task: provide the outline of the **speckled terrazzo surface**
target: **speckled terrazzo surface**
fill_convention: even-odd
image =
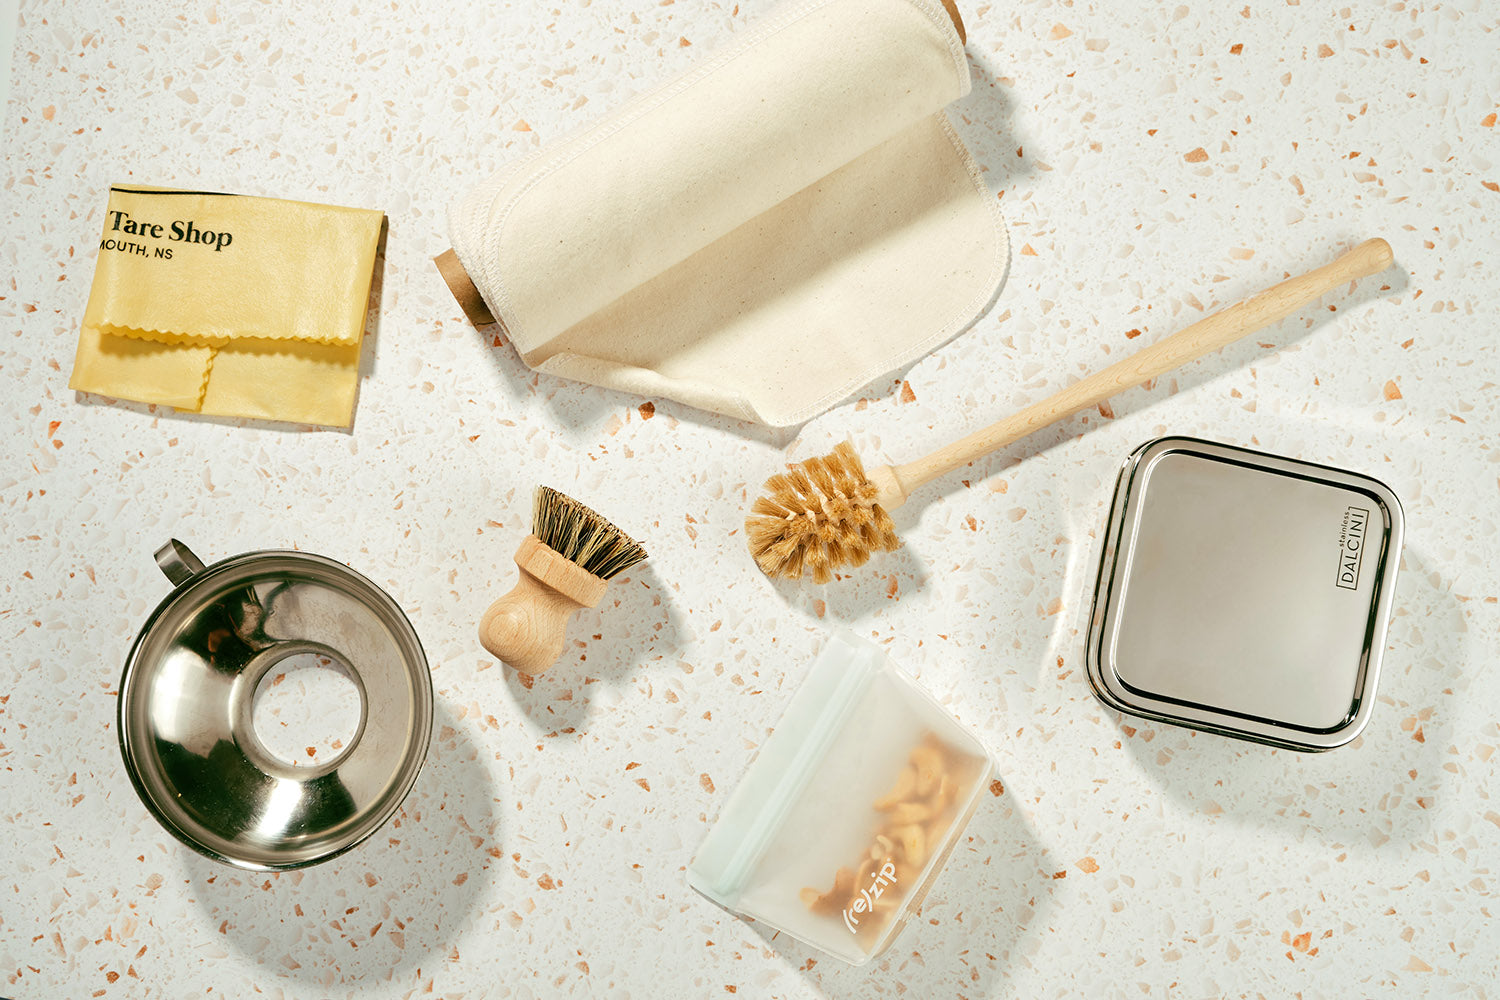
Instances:
[[[529,373],[494,333],[467,325],[433,268],[449,199],[498,163],[594,118],[764,14],[766,3],[570,2],[432,7],[394,4],[21,5],[0,174],[0,403],[7,464],[0,471],[0,974],[4,996],[886,997],[1500,996],[1500,671],[1500,458],[1494,413],[1500,382],[1494,267],[1500,256],[1500,10],[1492,3],[1078,5],[1043,2],[965,6],[975,89],[954,115],[1008,216],[1015,257],[1000,301],[968,334],[791,435]],[[167,590],[150,552],[174,534],[210,560],[256,548],[301,547],[341,559],[391,591],[425,641],[438,699],[430,761],[397,819],[354,853],[301,873],[252,877],[189,853],[154,824],[129,787],[116,747],[115,690],[132,635]],[[1118,717],[1091,696],[1080,660],[1099,535],[1117,463],[1139,442],[1165,432],[1192,434],[1374,473],[1405,501],[1407,536],[1378,707],[1356,744],[1306,757]],[[384,208],[390,223],[352,433],[205,419],[74,394],[66,384],[109,183],[124,180]],[[879,640],[992,749],[1003,785],[982,805],[920,916],[884,959],[856,971],[730,916],[687,889],[683,869],[830,626]],[[1257,288],[1372,234],[1391,240],[1398,267],[1228,350],[950,477],[898,513],[905,549],[825,589],[767,582],[750,564],[738,528],[757,484],[779,464],[851,435],[867,455],[912,458]],[[536,481],[584,498],[645,540],[653,556],[575,623],[567,660],[528,689],[476,648],[472,623],[509,581]]]

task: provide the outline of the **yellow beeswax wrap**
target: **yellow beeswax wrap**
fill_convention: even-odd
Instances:
[[[383,216],[379,211],[257,197],[152,188],[113,187],[105,216],[98,259],[69,386],[74,389],[209,414],[341,426],[352,423],[364,322]]]

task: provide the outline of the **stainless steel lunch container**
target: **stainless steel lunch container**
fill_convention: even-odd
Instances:
[[[1360,733],[1373,709],[1403,536],[1403,510],[1393,491],[1369,476],[1193,438],[1166,437],[1147,442],[1130,455],[1120,472],[1106,530],[1086,648],[1089,680],[1097,696],[1110,707],[1144,718],[1296,750],[1321,751],[1344,745]]]
[[[421,770],[431,733],[433,704],[430,675],[417,635],[395,602],[366,578],[331,559],[294,551],[253,551],[207,567],[175,538],[156,552],[157,563],[176,587],[148,618],[127,659],[118,698],[118,735],[126,769],[146,808],[180,841],[208,857],[247,869],[282,870],[319,863],[353,847],[375,832],[398,808]],[[265,749],[252,724],[253,699],[261,679],[280,662],[309,653],[343,666],[361,694],[358,730],[335,758],[314,766],[294,766]]]

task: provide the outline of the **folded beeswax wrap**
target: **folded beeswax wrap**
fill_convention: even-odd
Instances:
[[[382,221],[382,212],[265,198],[151,188],[114,187],[111,192],[70,388],[208,414],[347,426],[352,422],[362,333]]]
[[[576,135],[490,177],[450,209],[450,233],[459,262],[527,365],[536,369],[638,394],[663,396],[729,415],[776,425],[797,424],[823,411],[872,379],[925,354],[965,327],[990,304],[1005,274],[1009,249],[996,202],[940,108],[969,91],[970,78],[957,25],[938,0],[803,0],[780,10],[729,48]]]

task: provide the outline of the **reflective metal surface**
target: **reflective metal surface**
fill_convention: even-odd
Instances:
[[[399,607],[370,581],[331,559],[298,552],[254,552],[207,567],[174,539],[156,553],[158,563],[176,588],[148,619],[127,660],[119,694],[119,737],[127,770],[146,807],[183,843],[210,857],[248,869],[277,870],[315,864],[351,848],[376,831],[399,806],[421,770],[430,736],[433,710],[430,676],[420,642]],[[250,714],[260,679],[285,659],[313,653],[343,667],[358,689],[361,703],[357,732],[333,759],[311,766],[294,765],[270,753],[256,735]]]
[[[1093,690],[1109,706],[1143,717],[1299,750],[1326,750],[1349,742],[1362,730],[1372,711],[1402,541],[1403,521],[1399,501],[1385,485],[1359,474],[1190,438],[1172,437],[1148,442],[1130,456],[1120,474],[1106,532],[1086,655]]]

